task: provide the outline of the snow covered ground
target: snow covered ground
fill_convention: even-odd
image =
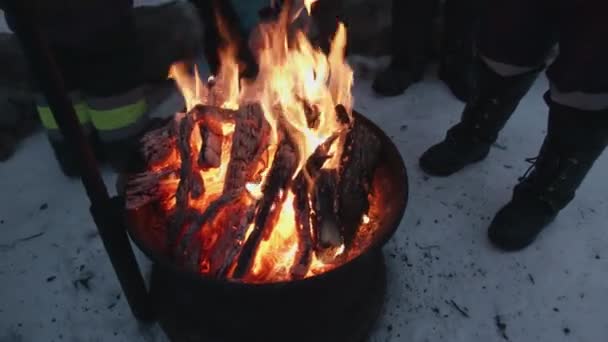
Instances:
[[[509,199],[511,187],[528,166],[523,159],[536,155],[544,134],[547,111],[541,97],[548,84],[542,77],[523,101],[487,160],[450,178],[440,179],[427,177],[417,168],[417,158],[427,147],[441,139],[446,129],[457,120],[463,105],[451,96],[444,85],[431,73],[426,80],[414,86],[403,96],[389,99],[377,98],[371,93],[369,81],[358,78],[355,89],[356,109],[370,117],[393,138],[406,162],[411,190],[409,206],[397,233],[385,248],[389,274],[389,290],[385,307],[371,341],[533,341],[604,341],[608,333],[608,184],[604,176],[608,173],[608,156],[599,160],[573,202],[531,248],[519,253],[501,253],[487,243],[485,230],[496,210]],[[36,341],[166,341],[158,326],[139,325],[130,314],[88,211],[89,202],[79,181],[65,179],[58,169],[46,137],[40,132],[25,141],[12,159],[0,165],[0,342]],[[112,190],[116,175],[104,168],[104,177]],[[144,271],[149,272],[149,266],[142,257]]]

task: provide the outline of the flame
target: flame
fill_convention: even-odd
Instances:
[[[242,69],[238,62],[236,44],[222,19],[216,15],[220,35],[225,42],[219,51],[221,64],[217,73],[206,81],[202,81],[195,66],[192,74],[185,63],[176,63],[170,68],[169,77],[173,79],[183,95],[187,111],[201,104],[236,110],[242,105],[249,103],[260,103],[266,120],[271,128],[270,145],[264,165],[271,165],[282,134],[287,134],[289,139],[295,143],[298,154],[298,165],[293,175],[294,179],[316,149],[329,138],[345,129],[338,119],[335,108],[339,104],[343,105],[350,117],[354,98],[351,91],[353,84],[353,71],[345,60],[347,34],[345,26],[340,23],[331,44],[328,56],[312,45],[303,31],[289,32],[291,19],[287,10],[283,10],[276,21],[261,23],[257,29],[259,43],[254,49],[260,71],[254,80],[240,80],[239,74]],[[252,268],[244,280],[261,281],[265,279],[287,280],[298,249],[298,237],[293,203],[295,196],[290,189],[286,194],[281,194],[282,203],[274,203],[271,210],[280,210],[271,234],[262,241],[257,249]],[[225,139],[221,149],[221,167],[199,171],[206,189],[202,198],[190,199],[190,206],[202,212],[214,200],[221,196],[230,159],[234,123],[222,123],[222,134]],[[250,202],[263,198],[263,186],[269,171],[267,167],[258,173],[259,179],[250,180],[245,187]],[[345,139],[337,138],[330,148],[331,157],[322,168],[338,169]],[[308,276],[323,272],[333,267],[313,254]],[[201,132],[196,128],[189,139],[192,151],[199,152],[203,144]],[[181,161],[178,152],[173,150],[162,165],[179,165]],[[203,238],[205,246],[216,244],[217,230]],[[176,191],[178,182],[177,178],[167,184],[164,191]],[[309,15],[316,0],[304,0],[304,7]],[[209,261],[201,262],[201,273],[209,272]],[[334,251],[334,258],[346,253],[343,245]],[[166,205],[166,209],[174,208],[175,202],[174,197]],[[250,235],[253,227],[250,223],[246,232],[245,239]]]
[[[312,7],[312,5],[318,0],[304,0],[304,5],[309,15],[311,15]]]
[[[286,199],[282,205],[282,209],[273,231],[268,240],[262,241],[258,250],[250,278],[253,280],[262,278],[286,279],[290,268],[294,261],[295,255],[297,251],[297,236],[295,224],[295,212],[293,208],[294,194],[289,192]]]

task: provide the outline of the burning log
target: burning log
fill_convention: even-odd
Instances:
[[[195,170],[193,160],[190,142],[195,123],[193,116],[187,114],[179,123],[179,134],[177,140],[177,146],[181,160],[180,179],[176,194],[176,206],[168,231],[168,240],[169,246],[173,246],[181,230],[187,215],[190,197],[195,198],[202,196],[204,189],[204,184],[200,174]]]
[[[156,172],[146,172],[134,175],[134,176],[128,178],[126,190],[126,205],[127,209],[137,209],[149,203],[164,199],[168,199],[164,192],[160,191],[161,186],[172,177],[176,176],[177,169],[167,168]]]
[[[254,175],[258,168],[256,163],[262,154],[267,148],[270,135],[270,128],[265,120],[263,112],[259,104],[253,104],[242,107],[237,113],[229,111],[223,113],[233,116],[236,122],[235,129],[232,139],[231,159],[228,165],[224,186],[223,195],[208,206],[204,213],[188,219],[189,223],[181,237],[181,242],[177,247],[176,256],[190,255],[190,264],[195,266],[198,264],[197,255],[200,246],[191,243],[195,235],[203,228],[205,224],[214,220],[217,215],[239,197],[246,184]],[[218,113],[213,110],[209,111],[209,107],[197,106],[197,112],[190,116],[203,120],[206,127],[213,127],[216,120],[221,119],[205,113]],[[174,234],[180,231],[186,218],[182,213],[178,212],[176,218]],[[182,157],[182,165],[186,165],[183,159]],[[173,235],[173,242],[177,235]],[[186,126],[185,133],[189,130]]]
[[[298,236],[298,246],[295,258],[295,262],[290,270],[291,277],[295,279],[300,279],[306,276],[312,261],[313,251],[313,236],[312,238],[310,219],[311,215],[310,200],[308,192],[308,182],[301,171],[293,185],[292,190],[295,196],[293,205],[295,213],[296,229]]]
[[[202,179],[200,173],[196,171],[196,165],[193,156],[193,152],[191,146],[191,139],[196,123],[192,115],[187,115],[184,119],[181,120],[179,128],[179,138],[178,136],[177,144],[182,164],[180,172],[180,183],[176,195],[177,204],[178,208],[185,208],[188,203],[189,196],[195,199],[200,198],[204,191],[204,184]]]
[[[201,169],[206,170],[219,167],[221,163],[222,146],[224,141],[224,134],[222,126],[223,123],[234,121],[236,117],[236,112],[231,110],[211,106],[197,105],[190,113],[199,124],[199,130],[202,144],[198,158],[198,165]]]
[[[184,114],[176,116],[173,120],[171,120],[164,126],[150,131],[143,136],[141,140],[142,147],[141,151],[145,161],[149,164],[155,165],[161,163],[169,156],[174,149],[177,137],[179,123],[184,116]]]
[[[321,170],[314,183],[312,194],[312,198],[313,216],[312,214],[313,230],[316,235],[317,246],[317,253],[322,253],[327,250],[337,248],[342,244],[342,240],[336,202],[338,191],[337,187],[338,183],[338,173],[334,170]]]
[[[254,220],[257,202],[249,205],[243,201],[238,201],[232,210],[227,211],[224,219],[214,223],[226,228],[226,231],[221,234],[214,246],[212,252],[209,257],[210,265],[210,273],[219,278],[227,278],[243,246],[246,234],[248,228]]]
[[[232,110],[208,105],[196,105],[189,113],[189,115],[193,115],[195,121],[199,122],[203,122],[212,126],[215,127],[223,122],[232,121],[236,120],[238,115],[237,111]]]
[[[287,138],[282,141],[277,150],[276,155],[263,188],[263,196],[259,203],[254,228],[244,245],[241,253],[239,256],[233,276],[238,279],[243,278],[250,269],[253,263],[255,255],[261,241],[269,237],[281,211],[283,202],[285,201],[286,195],[290,181],[296,169],[298,160],[296,151],[291,142]]]
[[[262,107],[258,104],[252,104],[241,107],[236,115],[236,123],[231,152],[231,158],[228,167],[225,183],[224,191],[230,191],[244,188],[247,182],[254,176],[258,169],[257,162],[266,149],[267,149],[270,137],[270,127],[265,119]]]
[[[295,179],[292,186],[292,190],[295,196],[293,205],[295,213],[296,229],[298,236],[298,247],[295,258],[295,262],[289,271],[293,279],[302,279],[307,273],[311,263],[313,254],[315,238],[313,236],[314,229],[311,225],[311,218],[313,215],[311,208],[311,199],[309,194],[310,182],[317,178],[325,161],[330,158],[329,151],[332,145],[340,135],[334,134],[328,138],[325,142],[318,146],[314,153],[310,156],[305,165]]]
[[[378,137],[365,125],[355,123],[347,135],[345,148],[342,157],[340,181],[338,187],[338,215],[345,244],[349,246],[356,234],[357,230],[360,225],[364,214],[368,212],[370,202],[368,198],[371,190],[371,184],[376,166],[379,160],[379,156],[381,149],[381,143]]]
[[[184,258],[188,259],[187,265],[197,271],[199,263],[201,246],[199,242],[195,237],[207,223],[212,221],[223,209],[227,207],[239,197],[239,193],[235,192],[225,193],[219,198],[212,202],[202,214],[194,210],[185,211],[182,218],[182,224],[188,222],[183,234],[180,238],[180,242],[174,252],[176,258]]]

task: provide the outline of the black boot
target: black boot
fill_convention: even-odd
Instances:
[[[557,215],[574,197],[576,191],[595,161],[601,154],[608,143],[608,110],[593,112],[583,111],[551,103],[549,116],[548,131],[538,157],[534,159],[534,163],[527,174],[522,177],[519,184],[515,187],[512,200],[498,212],[488,230],[489,238],[496,246],[505,250],[519,250],[531,244],[544,227],[553,221]]]
[[[372,86],[375,92],[384,96],[397,96],[404,92],[410,85],[421,80],[430,55],[433,23],[433,19],[437,5],[437,0],[393,0],[391,36],[392,54],[392,61],[389,67],[377,76]]]
[[[447,131],[446,138],[440,143],[433,146],[424,153],[420,159],[420,166],[426,173],[437,176],[448,176],[462,169],[468,165],[483,160],[488,154],[492,144],[496,141],[498,134],[516,108],[520,100],[526,93],[535,80],[539,70],[511,77],[503,77],[490,70],[483,61],[476,62],[477,67],[476,93],[466,105],[460,122]]]

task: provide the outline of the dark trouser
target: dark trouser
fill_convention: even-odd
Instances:
[[[433,19],[437,9],[438,4],[438,0],[392,0],[392,30],[391,34],[392,46],[393,64],[402,66],[406,66],[414,70],[423,68],[427,61],[431,50]]]
[[[103,10],[96,18],[89,13],[72,13],[74,9],[69,7],[70,3],[66,3],[66,8],[58,8],[56,12],[49,14],[42,12],[38,21],[42,31],[46,33],[46,37],[65,82],[69,90],[77,89],[95,96],[108,96],[127,91],[139,83],[138,74],[140,57],[136,48],[136,37],[135,22],[132,13],[133,0],[111,0],[101,2]],[[13,31],[15,23],[10,13],[5,13],[7,22]],[[86,37],[80,32],[86,32]],[[65,5],[62,3],[55,6]],[[87,9],[96,7],[92,6]]]
[[[442,46],[443,53],[448,54],[456,50],[464,49],[473,50],[474,38],[479,19],[479,0],[445,0],[444,11],[444,28]]]
[[[559,54],[546,73],[551,83],[551,99],[558,103],[575,108],[586,110],[600,110],[608,108],[608,0],[490,0],[486,5],[481,25],[479,43],[480,53],[490,68],[504,76],[513,76],[536,68],[544,63],[552,47],[559,43]]]

